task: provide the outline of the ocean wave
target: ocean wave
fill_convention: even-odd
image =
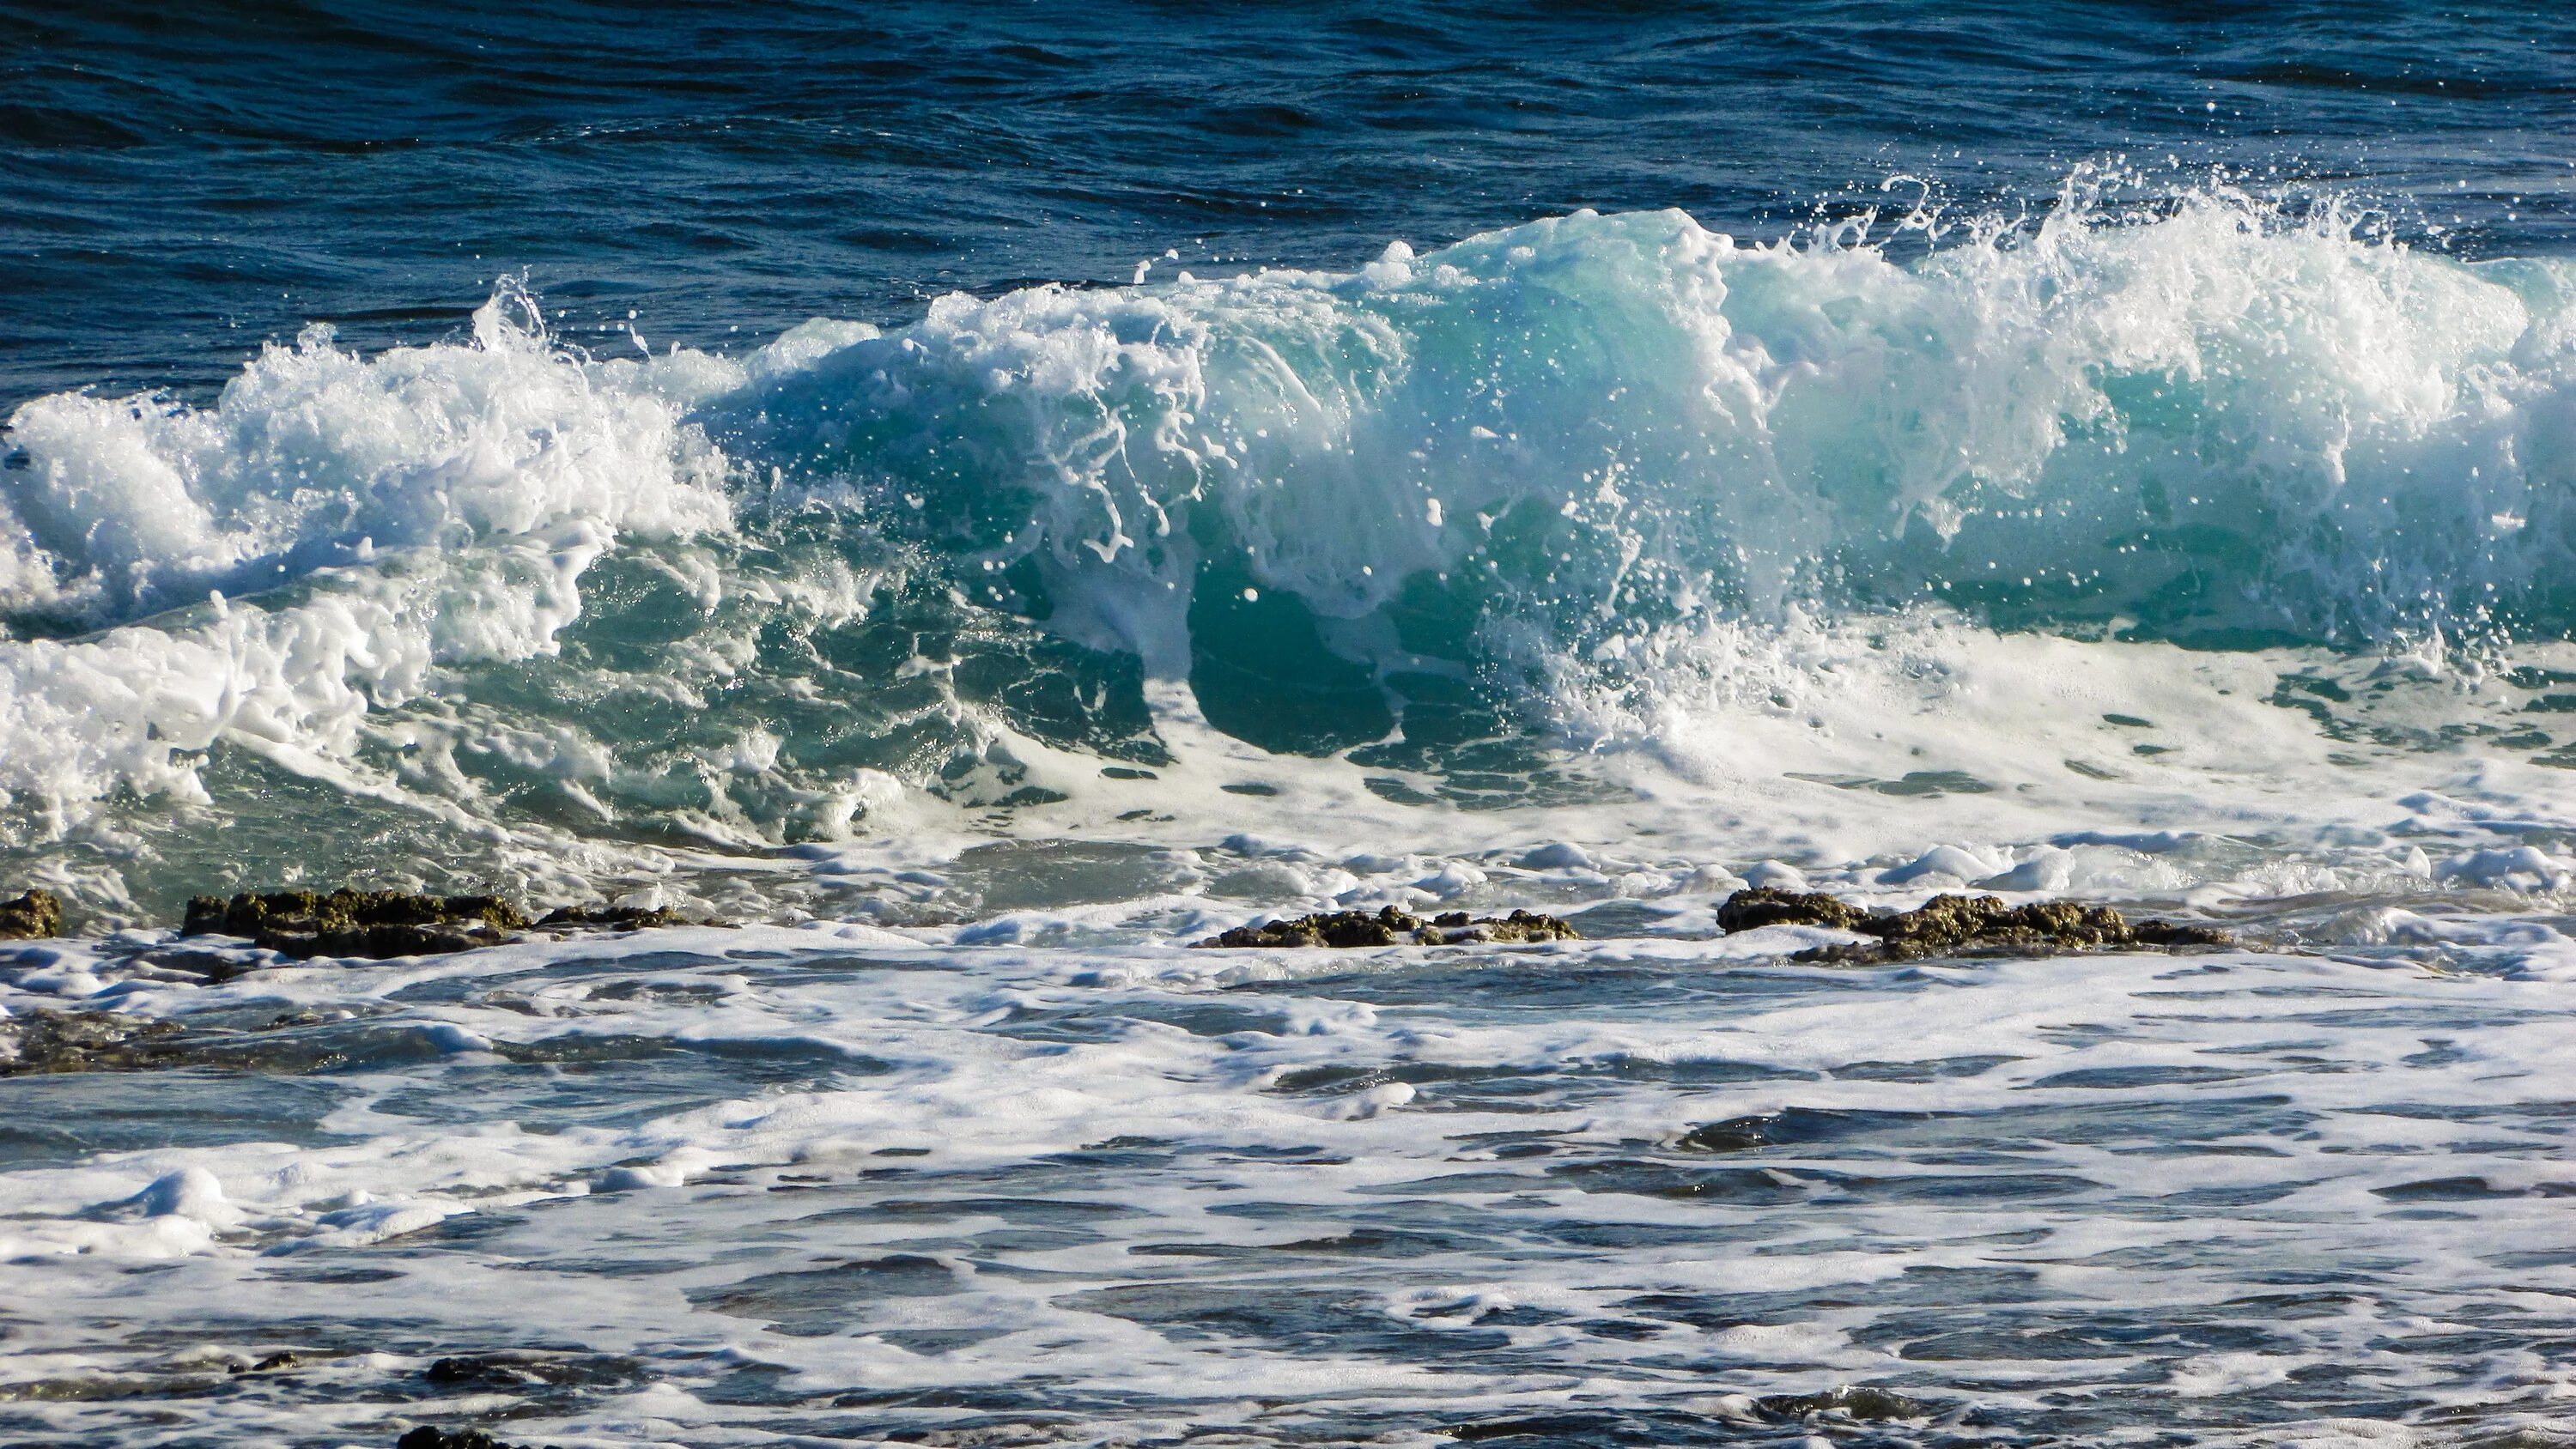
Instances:
[[[2212,185],[2128,206],[2079,173],[2057,209],[2027,224],[1907,215],[1908,262],[1862,221],[1762,245],[1735,241],[1676,211],[1555,217],[1419,255],[1399,241],[1355,273],[1284,271],[940,298],[910,327],[815,320],[737,358],[681,349],[603,361],[549,335],[532,299],[506,287],[476,314],[472,338],[360,358],[319,329],[257,356],[211,406],[57,393],[17,410],[0,472],[0,788],[47,839],[119,797],[207,798],[205,762],[227,751],[479,830],[755,849],[848,835],[907,788],[979,809],[1063,798],[1054,750],[1151,766],[1168,759],[1175,710],[1269,751],[1350,756],[1429,781],[1514,778],[1502,801],[1593,798],[1550,772],[1573,750],[1641,741],[1705,779],[1710,711],[1789,708],[1816,643],[1894,628],[1949,662],[2017,632],[2254,648],[2414,650],[2423,638],[2576,637],[2568,570],[2576,479],[2576,267],[2549,259],[2468,264],[2394,241],[2332,201],[2293,212]]]

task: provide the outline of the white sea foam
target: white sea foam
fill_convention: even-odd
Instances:
[[[1330,849],[1413,839],[1447,854],[1611,839],[1642,818],[1719,872],[1773,860],[2023,888],[2158,895],[2248,873],[2177,862],[2191,838],[2271,839],[2280,890],[2314,889],[2311,868],[2540,890],[2564,884],[2555,830],[2563,775],[2466,739],[2552,740],[2516,715],[2551,687],[2508,688],[2475,650],[2404,642],[2403,629],[2505,618],[2545,639],[2567,550],[2570,308],[2555,263],[2461,263],[2360,234],[2332,207],[2298,220],[2213,188],[2125,216],[2080,173],[2059,210],[2028,229],[1963,224],[1907,266],[1852,234],[1749,246],[1672,213],[1556,218],[1420,255],[1398,243],[1368,267],[941,300],[903,330],[817,320],[738,360],[684,351],[603,363],[561,347],[514,290],[479,311],[472,339],[358,358],[318,331],[260,356],[208,407],[67,393],[26,404],[10,421],[3,610],[29,623],[0,649],[0,787],[21,808],[20,839],[85,840],[105,908],[170,844],[116,799],[205,799],[206,761],[239,752],[477,840],[592,853],[619,890],[675,868],[635,833],[742,851],[909,829],[1040,789],[1074,799],[1029,829],[1090,831],[1141,805],[1175,820],[1130,831],[1194,847],[1226,834],[1225,775],[1329,779],[1348,819],[1299,810],[1290,829]],[[1319,772],[1237,749],[1204,722],[1306,716],[1296,678],[1342,657],[1409,696],[1446,677],[1549,736],[1561,767],[1611,782],[1605,810],[1553,793],[1477,822],[1376,807],[1356,786],[1436,797],[1459,764],[1440,755]],[[1061,689],[1190,757],[1153,789],[1106,784],[1082,749],[968,680],[1037,630],[1139,658],[1144,688],[1070,674]],[[579,663],[554,659],[603,557],[627,561]],[[944,608],[911,652],[848,662],[883,619]],[[2269,629],[2269,651],[2185,655],[2151,639]],[[2379,639],[2387,662],[2365,677],[2313,643]],[[2386,828],[2440,822],[2420,862]]]
[[[998,1432],[1024,1412],[1069,1414],[1098,1434],[1170,1416],[1273,1442],[1329,1425],[1473,1420],[1585,1409],[1658,1414],[1768,1422],[1753,1396],[1878,1383],[2006,1429],[2103,1432],[2172,1393],[2307,1433],[2399,1382],[2427,1414],[2504,1427],[2545,1422],[2565,1373],[2480,1323],[2537,1311],[2558,1282],[2554,1082],[2566,1067],[2564,983],[2494,974],[2517,947],[2489,947],[2469,975],[2297,956],[2104,957],[1858,972],[1743,964],[1736,942],[1599,942],[1537,954],[1254,952],[1286,971],[1261,990],[1208,970],[1220,957],[1165,948],[969,949],[894,934],[857,947],[810,931],[707,931],[372,967],[290,966],[212,986],[133,975],[116,1009],[180,1022],[215,1052],[345,1053],[348,1071],[239,1073],[217,1087],[222,1113],[158,1146],[0,1172],[17,1326],[0,1377],[19,1411],[58,1435],[121,1436],[125,1401],[80,1386],[161,1382],[293,1347],[330,1391],[271,1397],[281,1424],[383,1438],[380,1391],[407,1397],[434,1356],[537,1349],[569,1383],[525,1430],[561,1442],[751,1442],[818,1400],[899,1389],[866,1413],[879,1430]],[[239,1398],[159,1398],[190,1423],[236,1423]],[[153,1260],[151,1330],[129,1337],[131,1264]],[[545,1391],[535,1373],[482,1387],[492,1408]],[[227,1036],[284,1010],[303,1023]],[[110,952],[93,976],[142,969]]]
[[[472,339],[358,358],[318,331],[261,355],[208,407],[67,393],[26,404],[10,423],[3,609],[27,623],[0,651],[0,787],[19,808],[15,837],[78,847],[49,871],[101,910],[129,910],[186,856],[147,800],[207,800],[207,761],[246,755],[447,832],[403,871],[515,841],[491,866],[625,891],[695,870],[655,840],[742,851],[965,826],[965,812],[1046,791],[1070,802],[1022,809],[1025,832],[1095,834],[1144,807],[1122,833],[1197,849],[1240,828],[1222,784],[1272,777],[1320,794],[1263,812],[1328,853],[1409,841],[1435,850],[1422,898],[1467,898],[1489,852],[1618,841],[1646,823],[1695,869],[1733,875],[1767,858],[1848,877],[2123,895],[2437,884],[2558,889],[2565,773],[2521,763],[2551,738],[2547,645],[2516,646],[2544,672],[2513,685],[2493,654],[2402,630],[2502,617],[2547,638],[2567,542],[2570,310],[2554,263],[2460,263],[2360,234],[2332,208],[2295,220],[2214,188],[2129,217],[2076,178],[2061,209],[2031,229],[1961,227],[1907,266],[1852,235],[1748,246],[1671,213],[1564,217],[1361,268],[944,299],[900,331],[817,320],[746,356],[595,361],[553,342],[514,290],[479,311]],[[1475,817],[1376,800],[1441,797],[1464,764],[1438,752],[1320,768],[1241,747],[1207,725],[1311,713],[1296,679],[1340,656],[1402,694],[1472,687],[1588,785]],[[1143,687],[1069,672],[1060,693],[1158,738],[1158,782],[1104,782],[1088,749],[973,678],[1041,632],[1138,657]],[[2153,638],[2270,629],[2266,650],[2184,654]],[[2290,638],[2382,640],[2385,662],[2360,665]],[[861,641],[935,604],[908,654]],[[840,872],[802,910],[893,872]],[[620,559],[604,613],[583,590]],[[1281,878],[1283,901],[1345,891]],[[576,621],[595,643],[555,658]]]
[[[364,716],[423,692],[438,664],[542,656],[579,609],[578,576],[621,537],[676,536],[726,528],[731,515],[712,454],[685,427],[666,393],[697,368],[738,375],[706,359],[585,364],[554,349],[519,296],[504,291],[477,313],[473,343],[401,349],[367,360],[333,346],[328,328],[309,329],[292,348],[270,347],[207,409],[68,393],[27,403],[10,420],[9,441],[22,454],[5,485],[21,562],[0,611],[67,611],[105,632],[0,645],[0,795],[42,807],[57,835],[90,803],[114,791],[203,799],[195,768],[220,743],[341,784],[379,775],[355,760]],[[211,595],[212,603],[141,622],[137,618]],[[264,594],[254,603],[228,603],[225,592]]]
[[[1775,604],[1815,587],[1821,561],[1881,599],[1958,593],[2043,612],[2346,635],[2528,598],[2565,556],[2571,323],[2563,268],[2522,261],[2471,266],[2359,236],[2333,211],[2297,225],[2215,192],[2188,198],[2162,219],[2124,225],[2075,196],[2035,230],[1989,229],[1907,268],[1865,244],[1743,245],[1676,212],[1552,219],[1417,257],[1401,244],[1355,275],[1285,272],[1100,292],[1036,289],[986,301],[942,298],[918,326],[822,354],[715,410],[711,424],[738,449],[971,528],[996,557],[1040,552],[1079,627],[1174,671],[1196,568],[1218,544],[1261,589],[1287,589],[1328,619],[1361,620],[1428,574],[1488,570],[1512,607],[1487,636],[1604,649],[1712,596]]]

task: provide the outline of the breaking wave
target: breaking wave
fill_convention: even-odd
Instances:
[[[861,834],[909,800],[1005,810],[1064,798],[1057,753],[1142,774],[1170,765],[1182,723],[1283,755],[1344,755],[1467,803],[1577,798],[1583,749],[1639,743],[1688,756],[1675,709],[1788,708],[1900,632],[1894,677],[1956,676],[2011,635],[2229,650],[2412,651],[2425,639],[2576,638],[2576,266],[2552,259],[2467,263],[2404,245],[2332,201],[2292,211],[2211,186],[2147,206],[2115,207],[2079,175],[2056,210],[2027,225],[1916,213],[1749,245],[1672,212],[1557,217],[1419,254],[1399,241],[1354,273],[1287,271],[941,298],[903,329],[817,319],[737,358],[678,349],[604,360],[550,336],[532,299],[504,288],[460,341],[358,357],[318,327],[253,359],[211,404],[58,393],[10,417],[0,494],[0,782],[17,842],[81,840],[130,861],[255,816],[284,840],[351,839],[350,808],[436,862],[477,840],[568,890],[638,853],[754,849]],[[155,823],[147,798],[201,812]]]

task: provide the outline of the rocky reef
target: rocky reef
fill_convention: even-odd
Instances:
[[[714,923],[691,918],[666,907],[598,906],[594,907],[562,907],[551,911],[535,923],[536,929],[591,928],[618,930],[638,930]]]
[[[409,1431],[396,1441],[396,1449],[528,1449],[528,1447],[500,1441],[484,1430],[473,1428],[445,1431],[424,1424]]]
[[[325,956],[384,959],[448,953],[509,942],[532,930],[552,932],[620,931],[707,924],[665,907],[593,906],[559,908],[532,922],[515,904],[490,895],[442,897],[402,892],[357,890],[344,887],[327,893],[306,890],[193,897],[188,904],[181,936],[221,935],[247,939],[260,948],[299,960]]]
[[[67,1012],[39,1008],[0,1018],[0,1076],[104,1070],[135,1070],[170,1064],[178,1057],[181,1028],[176,1023],[110,1012]]]
[[[2226,947],[2235,944],[2231,934],[2213,927],[2151,919],[2131,922],[2115,909],[2060,900],[2012,907],[1995,896],[1937,895],[1910,912],[1873,912],[1828,895],[1755,887],[1736,892],[1718,908],[1718,926],[1729,934],[1779,924],[1814,925],[1876,937],[1871,943],[1821,946],[1792,954],[1792,960],[1852,964],[1871,964],[1974,952],[2044,952],[2112,948]]]
[[[60,900],[52,891],[30,888],[14,899],[0,900],[0,939],[47,939],[59,934],[61,919]]]
[[[297,959],[328,956],[382,959],[444,953],[503,943],[532,923],[514,906],[494,896],[435,897],[391,891],[360,891],[343,888],[326,894],[307,890],[236,894],[227,901],[207,895],[189,901],[181,935],[225,935],[249,939],[255,946]]]
[[[1581,938],[1578,931],[1563,918],[1516,909],[1505,917],[1472,918],[1465,912],[1449,912],[1425,919],[1389,905],[1374,913],[1352,911],[1312,914],[1288,920],[1238,927],[1193,944],[1198,948],[1327,947],[1345,948],[1396,945],[1520,944]]]

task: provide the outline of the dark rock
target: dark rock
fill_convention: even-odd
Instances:
[[[1773,1144],[1770,1129],[1775,1118],[1768,1115],[1755,1115],[1702,1125],[1681,1136],[1677,1145],[1692,1151],[1722,1153],[1752,1150]]]
[[[158,948],[141,954],[135,959],[142,964],[182,972],[197,976],[212,984],[219,984],[263,968],[260,962],[243,960],[236,954],[229,955],[218,950]]]
[[[211,896],[194,897],[188,904],[182,935],[222,934],[249,939],[260,948],[298,959],[326,956],[389,958],[447,953],[503,943],[530,924],[517,908],[493,896],[434,897],[400,892],[364,892],[344,888],[328,893],[301,891],[234,895],[228,902]]]
[[[185,1023],[105,1011],[61,1011],[37,1008],[0,1020],[0,1077],[81,1072],[146,1072],[205,1066],[236,1073],[291,1074],[330,1070],[347,1064],[347,1042],[319,1034],[309,1036],[259,1027],[243,1028],[197,1020]],[[269,1028],[354,1019],[354,1013],[297,1013]]]
[[[2137,944],[2164,947],[2227,947],[2237,944],[2232,934],[2218,928],[2151,918],[2132,923],[2131,932]]]
[[[1435,918],[1434,927],[1448,934],[1445,944],[1456,944],[1462,940],[1498,943],[1528,943],[1582,939],[1578,930],[1569,922],[1560,917],[1515,909],[1507,917],[1464,920],[1464,913],[1447,913]],[[1462,939],[1460,931],[1468,933]]]
[[[498,1440],[484,1430],[471,1428],[445,1432],[425,1424],[409,1431],[396,1441],[396,1449],[526,1449],[526,1447]]]
[[[464,1355],[439,1358],[426,1369],[423,1376],[429,1383],[450,1387],[508,1388],[557,1383],[565,1377],[560,1371],[549,1374],[545,1361],[510,1355]]]
[[[1720,907],[1716,918],[1721,930],[1729,934],[1777,924],[1799,924],[1825,926],[1840,929],[1859,929],[1868,912],[1826,894],[1793,892],[1770,887],[1753,887],[1733,893]]]
[[[1929,1417],[1934,1411],[1930,1405],[1887,1389],[1865,1387],[1843,1387],[1815,1394],[1765,1396],[1755,1402],[1764,1413],[1777,1419],[1796,1420],[1813,1414],[1867,1421],[1907,1420]]]
[[[1375,913],[1349,911],[1317,914],[1232,929],[1193,945],[1200,948],[1320,947],[1344,948],[1395,945],[1517,944],[1581,938],[1578,931],[1562,918],[1515,909],[1506,917],[1472,918],[1463,912],[1449,912],[1426,920],[1391,905]]]
[[[1878,937],[1874,944],[1821,946],[1793,954],[1792,960],[1860,964],[1909,960],[1970,950],[2058,950],[2151,947],[2222,947],[2235,944],[2231,935],[2217,928],[2152,919],[2131,923],[2116,909],[2060,900],[2012,907],[1995,896],[1937,895],[1912,911],[1873,914],[1829,896],[1753,888],[1735,893],[1719,908],[1719,924],[1729,932],[1783,923],[1823,926]]]
[[[179,1055],[181,1028],[174,1022],[138,1018],[111,1012],[62,1012],[37,1008],[0,1020],[0,1076],[107,1070],[130,1070],[168,1064]]]
[[[1623,1427],[1618,1416],[1599,1413],[1576,1412],[1447,1425],[1437,1431],[1456,1442],[1473,1443],[1516,1438],[1533,1438],[1557,1444],[1616,1441],[1604,1432]]]
[[[49,890],[29,889],[13,900],[0,901],[0,939],[50,939],[60,932],[61,910],[59,898]]]
[[[634,930],[709,924],[664,907],[599,906],[595,907],[562,907],[550,912],[535,923],[538,929],[561,928],[595,928]]]
[[[298,1366],[301,1362],[300,1356],[292,1351],[282,1351],[268,1355],[246,1367],[234,1365],[228,1371],[235,1374],[268,1372]]]
[[[637,1361],[619,1356],[531,1350],[519,1350],[454,1355],[438,1358],[423,1371],[423,1381],[443,1389],[526,1390],[542,1388],[611,1388],[634,1382],[643,1372]]]

